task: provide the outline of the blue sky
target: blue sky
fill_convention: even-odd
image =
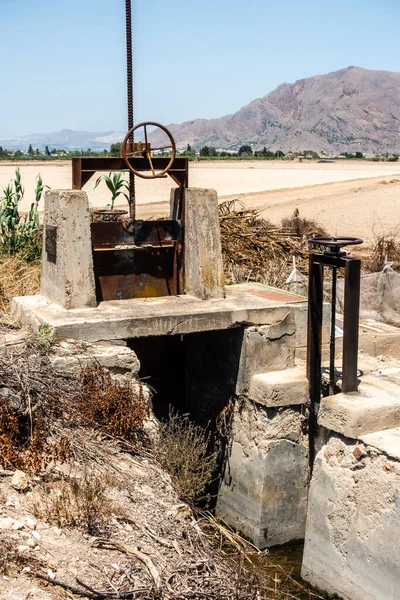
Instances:
[[[234,112],[255,98],[263,96],[282,83],[355,65],[371,69],[400,71],[400,0],[132,0],[134,16],[135,71],[135,120],[157,120],[165,124],[202,117],[211,118]],[[1,79],[0,88],[0,137],[55,131],[64,128],[93,131],[122,130],[126,129],[125,39],[124,0],[0,0]]]

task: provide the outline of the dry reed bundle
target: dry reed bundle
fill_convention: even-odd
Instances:
[[[310,235],[322,234],[323,230],[315,223],[301,218],[297,209],[291,217],[282,221],[282,226],[277,227],[261,217],[256,209],[248,208],[236,201],[229,201],[221,204],[219,208],[222,245],[226,283],[243,283],[251,280],[277,287],[283,286],[292,268],[292,258],[296,257],[297,268],[303,273],[307,273],[308,263],[308,249],[307,240]]]

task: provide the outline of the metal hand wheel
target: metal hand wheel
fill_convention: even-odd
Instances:
[[[335,254],[340,254],[341,249],[346,246],[353,245],[359,245],[363,243],[363,239],[359,238],[342,236],[338,237],[316,236],[308,239],[308,244],[318,245],[327,248],[331,252]]]
[[[126,135],[121,145],[121,156],[124,160],[129,170],[136,176],[147,179],[159,178],[164,176],[171,168],[175,160],[176,154],[176,145],[173,137],[166,127],[156,122],[142,122],[130,129]],[[163,146],[152,148],[148,141],[147,126],[152,126],[160,129],[166,133],[171,143]],[[166,149],[172,149],[172,155],[166,167],[160,173],[156,173],[152,159],[151,152],[158,150],[164,150]],[[146,175],[134,169],[129,160],[130,157],[143,157],[148,159],[150,169],[152,173],[151,175]],[[132,142],[134,132],[140,128],[144,128],[144,141],[136,142]]]

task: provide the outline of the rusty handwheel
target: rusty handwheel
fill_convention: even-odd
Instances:
[[[159,178],[164,176],[170,169],[175,161],[176,153],[176,145],[172,135],[167,128],[160,124],[155,122],[142,122],[130,129],[126,135],[121,145],[121,155],[130,171],[139,177],[147,179]],[[148,141],[147,126],[159,128],[167,135],[171,143],[163,146],[152,148]],[[166,167],[161,172],[156,173],[152,159],[151,152],[158,150],[165,150],[172,149],[172,155]],[[143,157],[148,159],[151,175],[146,175],[134,169],[129,160],[130,157]],[[140,128],[144,128],[144,141],[136,142],[131,141],[134,132]]]

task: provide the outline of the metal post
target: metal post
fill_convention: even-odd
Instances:
[[[309,381],[310,405],[309,432],[309,451],[310,467],[311,469],[314,461],[314,442],[317,424],[316,419],[316,404],[319,404],[321,395],[321,362],[322,340],[322,320],[323,298],[323,282],[324,268],[319,264],[317,255],[311,253],[309,261],[309,280],[308,303],[308,327],[307,350],[307,376]]]
[[[127,66],[127,100],[128,122],[128,131],[134,127],[134,114],[133,91],[133,56],[132,33],[132,19],[131,0],[125,0],[126,14],[126,44]],[[129,213],[131,220],[135,220],[136,213],[135,192],[135,179],[134,175],[130,170],[129,175]],[[134,138],[132,133],[130,140],[133,144]]]
[[[331,302],[331,318],[330,341],[330,354],[329,377],[329,391],[330,395],[334,395],[335,385],[335,341],[336,319],[336,298],[337,276],[337,267],[332,267],[332,279]]]
[[[358,387],[358,373],[357,369],[358,359],[359,312],[360,294],[360,283],[361,261],[358,259],[350,259],[346,260],[345,273],[344,302],[343,341],[342,389],[343,393],[357,391]]]

